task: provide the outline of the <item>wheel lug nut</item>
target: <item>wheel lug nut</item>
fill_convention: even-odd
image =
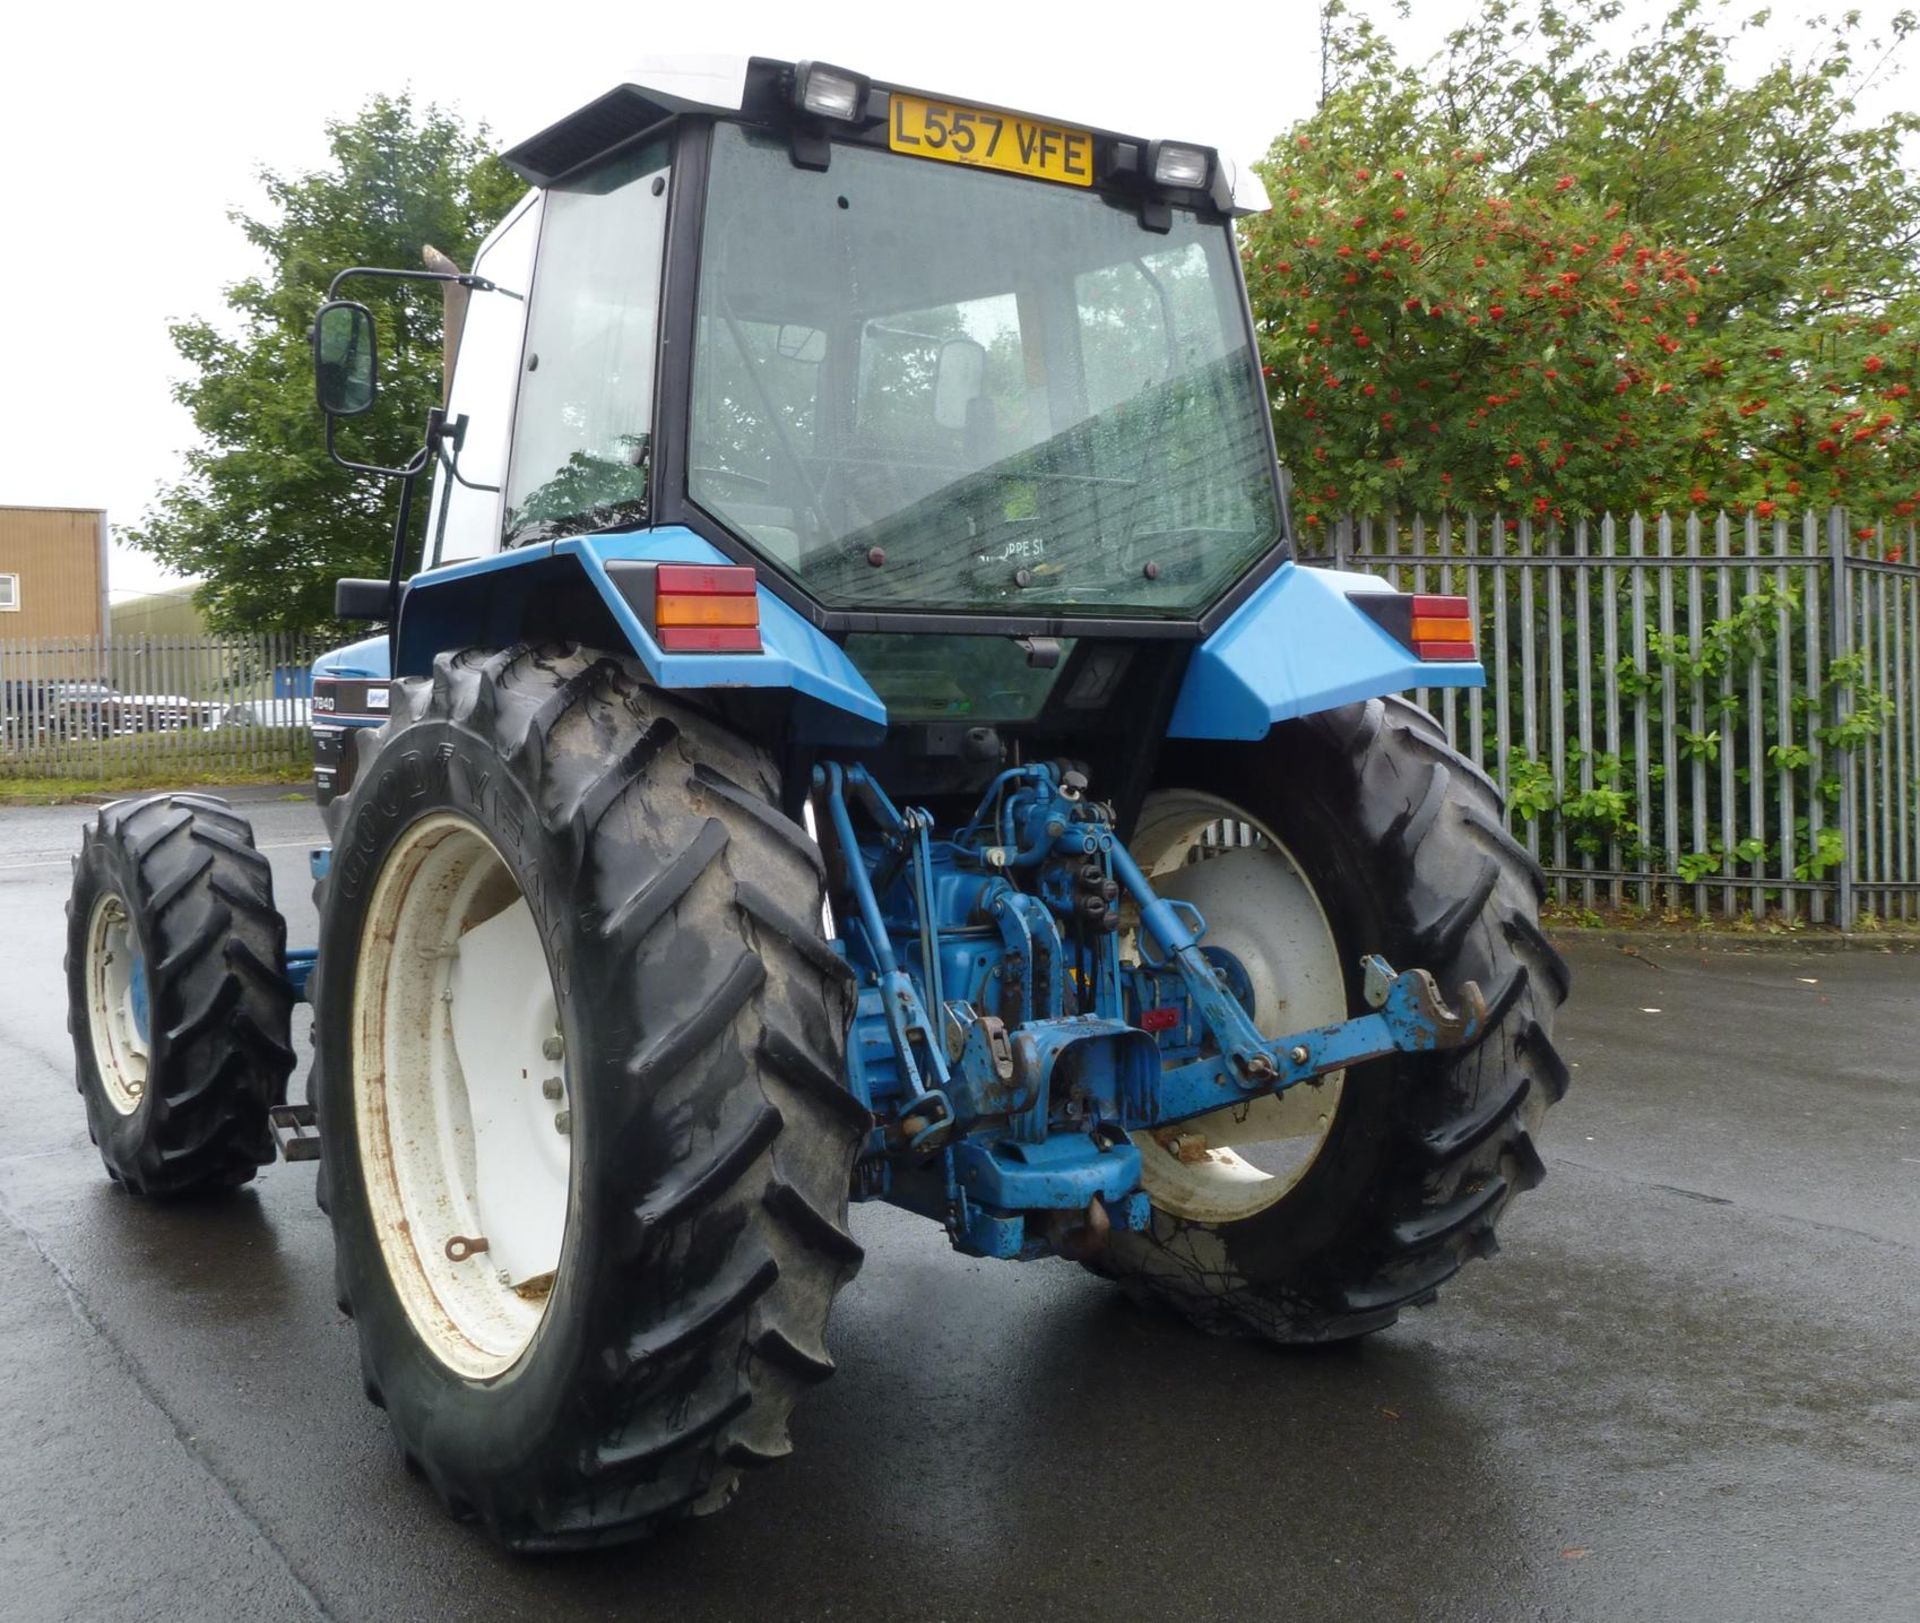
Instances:
[[[551,1101],[559,1101],[563,1096],[564,1092],[563,1079],[558,1076],[551,1076],[544,1079],[541,1084],[542,1093],[544,1098]]]
[[[561,1134],[570,1134],[571,1128],[571,1111],[564,1109],[556,1113],[554,1120],[554,1126],[556,1131]]]
[[[551,1062],[560,1060],[564,1054],[564,1039],[556,1032],[545,1039],[542,1046],[542,1057]]]

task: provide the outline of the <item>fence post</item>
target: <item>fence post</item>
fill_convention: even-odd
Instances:
[[[1353,521],[1351,515],[1343,515],[1335,524],[1332,537],[1333,545],[1333,564],[1339,570],[1351,569]]]
[[[1835,812],[1843,845],[1838,876],[1838,927],[1843,934],[1853,930],[1853,883],[1857,832],[1856,827],[1852,750],[1843,744],[1838,753],[1839,801]],[[1834,660],[1845,660],[1853,648],[1852,614],[1848,594],[1846,545],[1847,521],[1846,511],[1835,505],[1828,515],[1828,537],[1833,610],[1832,647]],[[1844,726],[1852,711],[1851,685],[1842,684],[1836,696],[1835,725]],[[1819,680],[1821,673],[1809,672],[1810,680]]]

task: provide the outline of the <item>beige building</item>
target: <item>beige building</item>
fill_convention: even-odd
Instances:
[[[90,639],[104,635],[108,628],[107,595],[107,522],[104,510],[0,506],[0,641],[65,638]]]

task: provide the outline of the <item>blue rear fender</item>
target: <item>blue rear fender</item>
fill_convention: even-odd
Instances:
[[[531,596],[577,590],[583,581],[653,682],[664,689],[739,688],[789,690],[797,698],[799,731],[811,742],[847,745],[877,744],[887,729],[887,707],[840,647],[763,586],[759,592],[763,648],[760,654],[670,654],[661,649],[628,595],[621,565],[651,562],[726,563],[725,555],[689,530],[676,527],[633,533],[576,537],[444,566],[418,574],[409,585],[399,629],[399,675],[426,674],[436,653],[448,648],[503,645],[522,635]],[[1412,687],[1484,687],[1485,669],[1476,661],[1425,663],[1350,599],[1394,590],[1377,576],[1285,563],[1195,651],[1175,706],[1167,736],[1187,739],[1258,740],[1279,722]],[[386,675],[385,638],[373,638],[323,657],[316,674]]]
[[[1424,662],[1350,600],[1362,594],[1394,591],[1376,576],[1287,563],[1257,589],[1194,653],[1169,723],[1169,737],[1214,740],[1259,740],[1278,722],[1416,687],[1484,687],[1484,667],[1476,661]]]
[[[423,571],[409,583],[399,627],[398,675],[424,675],[439,651],[466,646],[499,646],[521,637],[531,594],[576,592],[583,578],[652,682],[663,689],[736,688],[786,690],[795,696],[797,729],[810,742],[855,745],[877,743],[887,728],[886,706],[837,644],[763,586],[759,591],[761,654],[669,654],[660,647],[630,596],[636,578],[621,566],[642,563],[729,563],[712,545],[685,528],[669,527],[642,532],[573,537]]]

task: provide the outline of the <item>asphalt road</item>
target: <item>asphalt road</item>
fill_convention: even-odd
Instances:
[[[1549,1180],[1507,1216],[1501,1256],[1469,1270],[1430,1308],[1356,1348],[1304,1355],[1193,1335],[1062,1262],[1017,1266],[956,1258],[928,1226],[881,1208],[854,1214],[869,1262],[835,1314],[836,1377],[798,1412],[794,1459],[753,1481],[734,1508],[638,1549],[585,1559],[516,1561],[451,1523],[400,1466],[380,1415],[361,1399],[351,1329],[332,1306],[329,1237],[305,1167],[269,1168],[253,1192],[221,1206],[145,1207],[108,1183],[87,1141],[64,1026],[62,903],[83,809],[0,810],[0,1618],[1037,1618],[1800,1619],[1822,1614],[1912,1622],[1920,1607],[1920,957],[1871,954],[1650,955],[1576,946],[1577,997],[1561,1026],[1576,1088],[1548,1125]],[[319,819],[304,803],[252,807],[295,942],[313,933],[304,855]]]

